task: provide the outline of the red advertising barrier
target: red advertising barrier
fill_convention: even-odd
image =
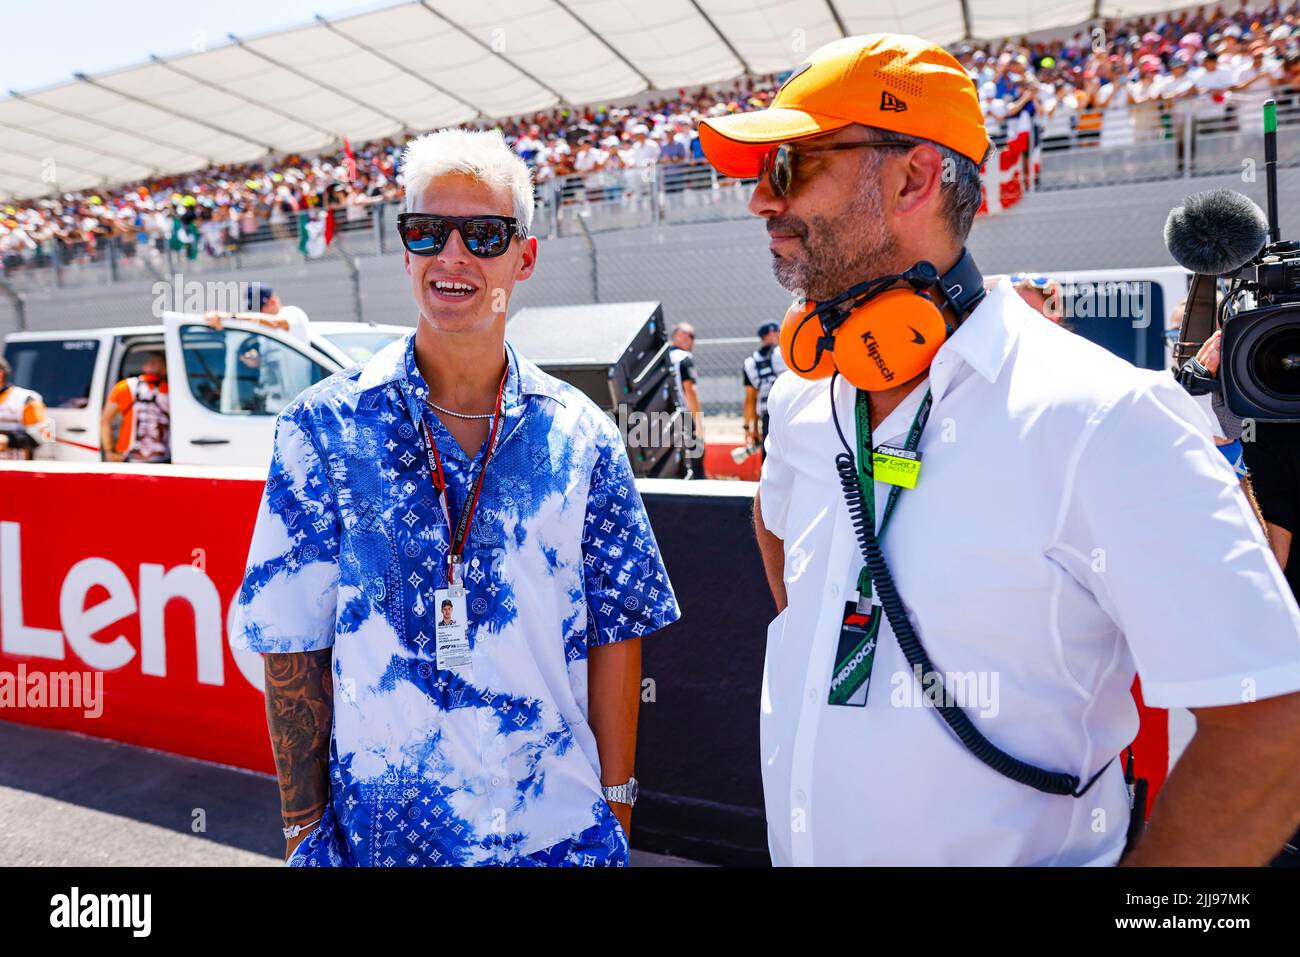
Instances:
[[[0,719],[72,731],[263,772],[274,772],[265,722],[260,655],[230,649],[228,631],[231,608],[242,577],[264,477],[254,469],[229,469],[220,477],[177,466],[81,466],[41,463],[0,469]],[[1152,800],[1166,776],[1169,755],[1168,712],[1141,707],[1142,729],[1135,746],[1139,773],[1150,780]],[[71,685],[78,693],[53,708],[56,683],[65,695]],[[98,682],[103,694],[89,700]]]
[[[758,481],[761,473],[761,458],[757,453],[749,455],[738,464],[732,456],[733,450],[741,447],[743,443],[716,441],[707,441],[705,445],[704,466],[706,475],[710,478],[723,478]]]
[[[179,467],[100,467],[60,468],[41,462],[42,468],[7,468],[0,472],[0,671],[27,678],[17,698],[0,707],[0,718],[68,730],[259,771],[274,771],[265,720],[260,655],[231,650],[226,629],[232,603],[241,581],[264,478],[252,470],[230,470],[242,478],[213,478]],[[102,699],[59,708],[41,700],[42,686],[77,684],[93,692],[95,671],[102,673]]]

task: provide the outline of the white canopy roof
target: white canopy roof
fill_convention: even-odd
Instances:
[[[1080,23],[1094,16],[1119,16],[1119,5],[1089,0],[518,0],[419,0],[257,37],[231,37],[224,46],[150,62],[0,99],[0,196],[20,198],[118,183],[224,163],[253,161],[270,153],[332,149],[345,136],[354,142],[444,126],[723,80],[790,69],[814,48],[841,36],[883,31],[914,33],[947,45],[967,37],[995,38]],[[1159,0],[1128,0],[1124,17],[1176,6]]]

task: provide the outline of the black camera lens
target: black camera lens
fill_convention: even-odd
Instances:
[[[1265,390],[1276,396],[1291,399],[1300,398],[1300,327],[1292,325],[1281,327],[1261,338],[1253,351],[1251,366],[1252,378]]]

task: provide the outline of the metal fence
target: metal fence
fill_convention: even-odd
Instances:
[[[1038,176],[1025,176],[1027,191],[1048,191],[1236,173],[1260,167],[1263,163],[1262,94],[1248,91],[1219,102],[1209,95],[1129,109],[1121,113],[1084,110],[1074,117],[1067,133],[1037,137]],[[616,230],[746,218],[753,181],[724,177],[706,163],[694,162],[612,169],[539,181],[532,233],[550,239]],[[96,243],[48,241],[32,253],[4,255],[0,277],[14,285],[47,288],[165,278],[180,271],[257,269],[303,261],[296,222],[262,223],[252,232],[199,243],[182,252],[161,239],[131,242],[112,237]],[[388,253],[398,246],[395,227],[396,203],[335,207],[335,243],[345,256]],[[1278,102],[1278,154],[1280,166],[1300,165],[1300,89],[1285,87],[1268,92]],[[1006,147],[1006,133],[994,133],[994,147]],[[996,169],[996,156],[987,163]]]
[[[1101,184],[1134,183],[1174,178],[1186,179],[1240,172],[1263,166],[1263,94],[1246,91],[1220,102],[1210,95],[1191,97],[1168,104],[1141,105],[1117,115],[1100,113],[1082,129],[1077,126],[1066,136],[1041,139],[1041,180],[1030,185],[1039,190],[1091,188]],[[1289,167],[1300,163],[1300,89],[1285,87],[1268,92],[1277,104],[1279,164]]]

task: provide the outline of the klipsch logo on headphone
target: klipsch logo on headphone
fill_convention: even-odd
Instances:
[[[881,354],[878,342],[872,332],[867,331],[860,337],[867,349],[868,355],[876,365],[884,381],[891,382],[895,374],[887,367]]]
[[[902,112],[907,110],[907,104],[899,98],[887,91],[882,91],[880,107],[882,111]]]

